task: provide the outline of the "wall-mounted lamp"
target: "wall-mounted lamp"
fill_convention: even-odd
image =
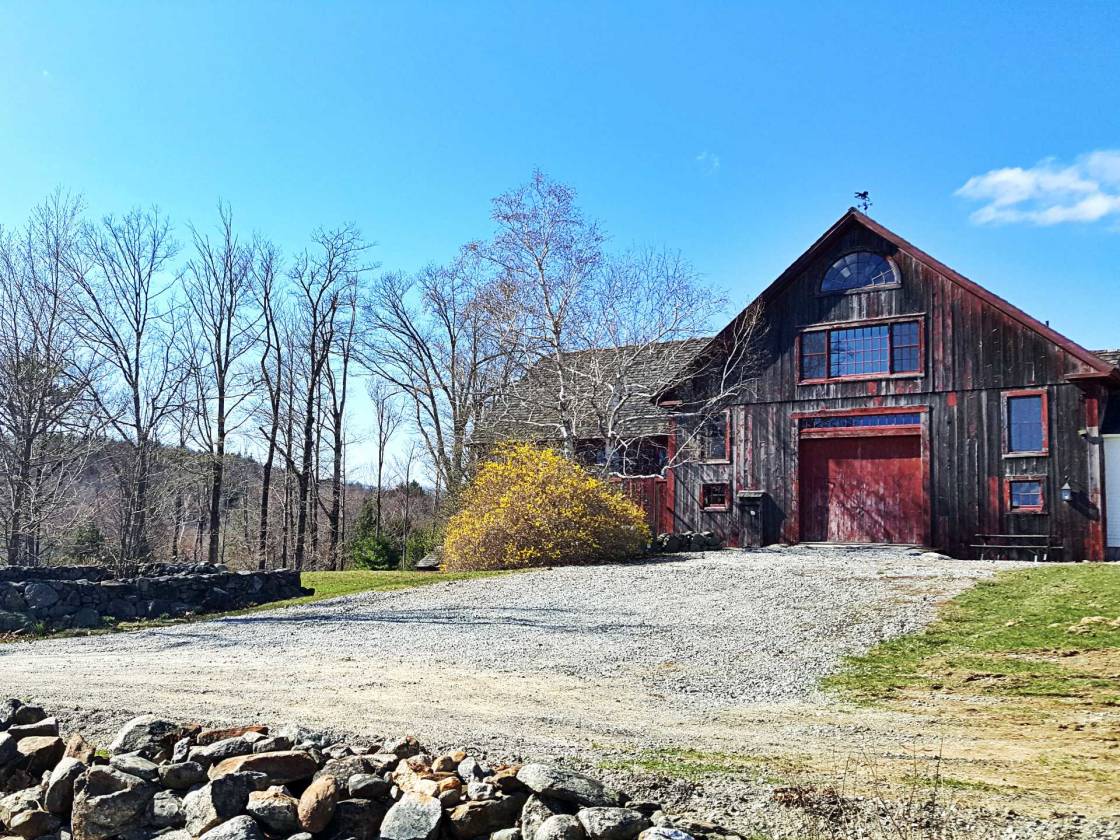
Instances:
[[[1062,502],[1069,504],[1073,501],[1073,491],[1068,481],[1066,481],[1060,489],[1060,495]]]

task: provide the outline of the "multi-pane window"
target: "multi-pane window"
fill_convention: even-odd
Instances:
[[[830,376],[837,377],[883,373],[888,373],[890,369],[890,348],[889,327],[884,325],[833,331],[830,336]]]
[[[801,342],[801,375],[803,379],[822,379],[827,377],[828,353],[828,331],[817,331],[803,334]]]
[[[1042,394],[1027,394],[1029,395],[1008,396],[1006,400],[1007,451],[1011,453],[1039,453],[1046,451],[1046,442],[1044,413],[1044,398]]]
[[[885,427],[920,425],[921,421],[921,413],[916,412],[861,415],[849,415],[806,417],[800,419],[798,427],[804,430],[819,429]]]
[[[721,413],[705,419],[701,432],[700,439],[703,461],[724,461],[729,459],[729,418],[727,413]]]
[[[728,508],[729,490],[727,483],[706,483],[701,485],[701,507],[707,509],[724,509]]]
[[[1008,481],[1008,492],[1009,510],[1014,511],[1041,511],[1043,507],[1043,496],[1042,481],[1038,479],[1013,479]]]
[[[899,372],[918,371],[920,364],[920,347],[919,326],[917,322],[903,322],[892,326],[891,346],[892,356],[892,371]]]
[[[800,373],[803,380],[882,375],[919,372],[921,368],[921,337],[919,321],[905,321],[892,324],[882,324],[841,329],[808,331],[801,335]]]
[[[864,288],[872,288],[899,284],[899,279],[891,263],[882,256],[868,252],[855,252],[840,258],[827,271],[823,279],[821,289],[822,293],[839,293]]]

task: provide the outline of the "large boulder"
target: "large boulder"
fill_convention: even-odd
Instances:
[[[52,717],[48,717],[36,722],[26,724],[10,726],[6,733],[17,740],[27,737],[34,736],[59,736],[58,721]]]
[[[9,633],[14,633],[29,630],[35,625],[32,619],[22,612],[17,612],[4,610],[0,610],[0,632]]]
[[[489,834],[500,829],[513,827],[527,799],[526,794],[515,794],[505,798],[467,802],[452,809],[448,816],[449,826],[454,837],[464,840]]]
[[[630,840],[650,826],[650,821],[645,815],[634,809],[615,807],[590,807],[579,810],[577,817],[589,840]]]
[[[620,794],[590,777],[561,768],[534,763],[522,765],[517,774],[517,779],[535,793],[566,802],[570,802],[583,806],[611,806],[618,805],[620,801]]]
[[[58,736],[32,736],[20,739],[16,745],[18,753],[22,756],[22,763],[27,772],[33,775],[38,775],[53,768],[63,757],[65,750],[65,743]]]
[[[3,768],[12,763],[18,757],[19,753],[16,746],[16,739],[12,737],[5,732],[0,732],[0,768]]]
[[[575,816],[567,814],[556,814],[544,821],[535,832],[533,840],[585,840],[585,831],[579,819]]]
[[[202,835],[198,840],[265,840],[255,820],[247,815],[240,815],[220,824]]]
[[[194,837],[198,837],[218,825],[245,811],[249,796],[252,791],[263,787],[264,777],[259,774],[245,772],[226,775],[212,781],[202,787],[188,793],[184,801],[184,809],[186,820],[186,827]]]
[[[30,583],[24,587],[23,596],[29,608],[33,610],[46,609],[59,601],[59,593],[47,583],[37,581]]]
[[[560,808],[560,804],[537,795],[530,795],[526,801],[521,814],[521,827],[524,840],[534,840],[536,833],[546,820],[559,813],[563,812]]]
[[[385,807],[379,803],[362,799],[343,799],[337,803],[333,817],[325,832],[325,836],[334,840],[377,840],[382,822],[386,812]]]
[[[94,766],[79,775],[75,783],[71,823],[74,840],[102,840],[117,835],[123,830],[135,824],[142,816],[155,793],[155,788],[137,777],[131,776],[113,768],[104,766]]]
[[[313,774],[317,777],[330,775],[340,780],[346,780],[355,775],[376,773],[376,764],[367,756],[356,756],[352,755],[330,759],[324,763],[321,769]]]
[[[75,733],[68,740],[66,744],[65,757],[73,758],[86,765],[91,765],[96,754],[96,750],[92,745],[88,743],[82,735]]]
[[[249,733],[264,735],[268,734],[268,727],[259,724],[209,729],[200,731],[195,738],[195,743],[200,746],[207,746],[220,741],[243,736]]]
[[[387,812],[381,825],[380,832],[382,840],[429,840],[434,837],[438,829],[443,812],[438,800],[422,794],[412,793],[405,793]]]
[[[186,761],[159,765],[158,770],[160,782],[164,787],[175,790],[185,790],[207,782],[207,771],[202,765],[196,762]]]
[[[56,816],[45,811],[36,809],[22,812],[16,815],[9,824],[9,830],[15,835],[30,840],[52,834],[60,828],[61,822]]]
[[[377,775],[363,773],[350,776],[347,781],[348,792],[351,798],[366,799],[379,799],[389,794],[391,786],[389,782]]]
[[[41,790],[37,787],[29,787],[14,792],[0,798],[0,825],[9,825],[14,817],[18,814],[27,811],[38,809],[41,804]]]
[[[157,828],[182,828],[185,824],[185,812],[183,800],[174,791],[163,790],[156,793],[149,804],[147,815],[147,824]]]
[[[27,704],[20,704],[15,710],[12,716],[11,725],[27,725],[36,723],[47,718],[47,714],[43,708],[39,706]]]
[[[696,840],[692,835],[682,830],[666,826],[654,826],[644,830],[639,835],[639,840]]]
[[[0,702],[0,730],[4,730],[13,724],[16,711],[23,704],[18,699],[10,698]]]
[[[218,741],[206,746],[193,747],[189,751],[189,760],[198,762],[208,767],[231,757],[247,755],[253,753],[253,741],[242,735]]]
[[[83,607],[76,612],[72,618],[71,623],[74,628],[85,629],[92,629],[100,627],[102,623],[102,618],[100,614],[97,610],[91,607]]]
[[[156,758],[161,753],[170,749],[179,736],[181,728],[177,723],[151,715],[142,715],[131,720],[120,729],[107,749],[111,755],[139,752],[148,758]]]
[[[282,786],[273,786],[264,791],[255,791],[250,793],[245,811],[270,833],[284,837],[301,831],[298,817],[298,799],[286,792]]]
[[[340,785],[334,776],[323,776],[314,780],[304,791],[300,798],[297,810],[300,824],[304,831],[314,834],[324,830],[332,819],[340,794]]]
[[[70,757],[63,757],[51,772],[47,782],[43,803],[46,810],[51,813],[61,816],[69,813],[73,803],[75,782],[86,769],[86,765],[77,759]]]
[[[109,762],[111,766],[123,772],[143,779],[150,782],[158,782],[160,775],[160,765],[146,758],[138,752],[111,755]]]
[[[211,780],[235,772],[250,771],[263,773],[272,785],[289,783],[312,778],[316,773],[317,765],[313,757],[304,751],[285,751],[268,753],[252,753],[228,758],[211,767],[208,775]]]

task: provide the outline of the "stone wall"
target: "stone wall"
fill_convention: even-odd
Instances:
[[[227,611],[313,593],[301,586],[299,572],[285,570],[229,572],[225,567],[201,565],[185,567],[155,566],[158,571],[176,570],[171,574],[160,574],[121,579],[105,578],[103,567],[38,567],[22,571],[33,573],[16,580],[8,579],[15,567],[4,568],[5,576],[0,579],[0,632],[30,630],[40,623],[47,629],[94,628],[111,621],[180,616],[197,613]],[[94,570],[88,578],[73,578],[75,569]]]

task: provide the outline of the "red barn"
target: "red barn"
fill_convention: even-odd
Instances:
[[[1089,352],[852,208],[770,285],[749,308],[715,338],[680,375],[655,399],[673,415],[679,439],[699,440],[690,458],[674,452],[660,519],[675,531],[714,531],[732,546],[781,542],[901,543],[929,546],[958,557],[1027,555],[1069,560],[1120,559],[1120,520],[1109,527],[1109,513],[1120,518],[1120,375],[1115,354]],[[704,372],[735,330],[737,322],[760,310],[764,324],[750,396],[734,398],[722,413],[700,417],[689,409],[711,397]]]

